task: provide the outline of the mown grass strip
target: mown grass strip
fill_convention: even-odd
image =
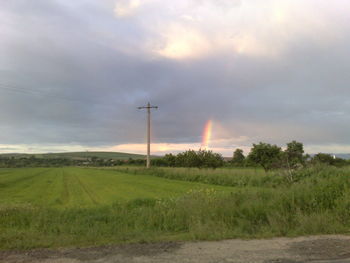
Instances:
[[[65,168],[26,168],[14,169],[10,172],[14,179],[0,178],[0,185],[2,184],[0,195],[0,204],[30,204],[38,206],[47,206],[64,209],[65,208],[84,207],[104,205],[110,205],[119,201],[127,201],[139,198],[153,198],[155,199],[175,197],[183,194],[192,189],[214,188],[219,191],[230,192],[236,190],[230,187],[212,186],[204,184],[171,180],[164,178],[159,178],[148,175],[131,175],[114,171],[106,170],[74,168],[75,167],[69,167]],[[16,182],[10,184],[9,181]]]

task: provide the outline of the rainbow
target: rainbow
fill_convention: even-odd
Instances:
[[[210,120],[208,120],[205,125],[202,138],[202,143],[201,147],[204,149],[208,150],[212,132],[212,121]]]

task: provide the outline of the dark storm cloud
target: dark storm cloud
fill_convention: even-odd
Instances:
[[[0,51],[2,55],[0,62],[0,99],[1,105],[0,118],[2,129],[0,140],[5,144],[77,144],[87,146],[104,146],[125,143],[141,143],[144,139],[145,113],[136,109],[149,101],[161,107],[153,115],[155,128],[154,135],[157,142],[182,143],[198,143],[205,122],[210,118],[225,127],[227,141],[233,137],[246,136],[245,145],[262,140],[280,144],[296,139],[311,145],[321,145],[326,143],[350,145],[348,134],[350,127],[349,53],[350,29],[344,26],[346,21],[339,21],[337,38],[330,40],[328,35],[316,37],[308,34],[285,40],[283,52],[279,56],[254,55],[225,50],[193,59],[172,59],[147,51],[149,37],[156,38],[157,34],[136,17],[117,18],[113,12],[114,1],[87,1],[81,3],[66,1],[24,1],[16,0],[3,3],[0,21]],[[245,1],[237,1],[231,8],[239,8]],[[227,1],[222,1],[223,6],[227,6]],[[197,3],[203,6],[203,0]]]

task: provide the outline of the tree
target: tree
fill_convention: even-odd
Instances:
[[[314,163],[321,163],[325,164],[332,165],[333,161],[334,161],[334,157],[332,155],[323,153],[319,153],[315,155],[314,155],[311,161]]]
[[[220,154],[216,153],[211,152],[213,151],[204,150],[200,149],[199,151],[189,150],[182,153],[179,153],[176,157],[175,162],[175,166],[182,167],[190,167],[205,168],[203,167],[210,168],[215,168],[223,166],[224,162],[223,158]]]
[[[189,150],[182,153],[179,153],[176,158],[176,166],[183,167],[201,167],[200,161],[196,152],[197,151],[191,150]]]
[[[163,159],[164,159],[167,166],[174,167],[176,163],[176,156],[170,153],[171,154],[166,154]]]
[[[321,153],[317,153],[319,154],[314,155],[312,159],[311,160],[312,163],[320,163],[324,164],[337,166],[339,167],[343,166],[348,165],[348,163],[345,159],[339,158],[336,157],[329,154]]]
[[[262,166],[265,171],[266,172],[271,169],[276,168],[280,165],[282,152],[281,148],[276,145],[272,145],[267,143],[260,142],[259,144],[253,144],[253,146],[248,156],[248,157],[251,162]]]
[[[287,143],[287,147],[285,151],[284,152],[285,161],[288,168],[295,168],[301,165],[304,165],[306,157],[302,154],[304,154],[303,144],[294,140],[293,142]]]
[[[200,163],[200,167],[213,168],[215,169],[224,165],[224,162],[223,158],[220,154],[212,152],[213,151],[208,150],[204,150],[200,149],[197,153]]]
[[[233,159],[232,157],[231,163],[236,166],[244,166],[245,157],[243,153],[243,150],[238,148],[234,151],[233,155]]]

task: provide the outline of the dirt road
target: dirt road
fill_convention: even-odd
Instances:
[[[83,262],[96,263],[188,263],[201,263],[256,262],[269,263],[330,262],[338,263],[342,262],[346,262],[350,263],[350,236],[334,236],[319,236],[292,238],[281,238],[258,240],[231,240],[208,242],[161,243],[153,244],[139,244],[77,249],[43,250],[34,250],[25,252],[15,251],[0,251],[0,262],[6,262],[13,263],[17,262],[60,263],[79,263]]]

